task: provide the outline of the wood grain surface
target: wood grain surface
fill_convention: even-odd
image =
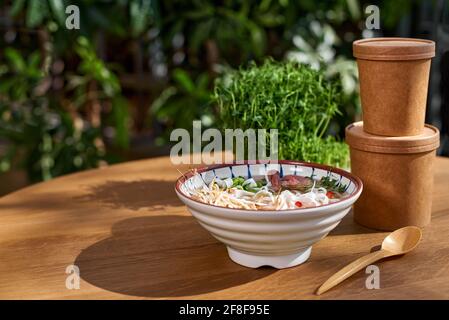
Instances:
[[[380,290],[366,290],[365,282],[368,275],[361,271],[332,290],[318,297],[313,293],[329,276],[351,261],[373,250],[380,244],[387,233],[370,230],[355,224],[349,214],[329,236],[313,246],[311,258],[300,266],[282,270],[268,268],[250,269],[235,264],[228,258],[225,247],[202,229],[175,195],[173,188],[175,180],[186,166],[175,167],[166,157],[117,165],[66,176],[32,186],[6,196],[0,199],[0,299],[285,299],[449,299],[449,159],[438,158],[436,162],[432,224],[424,230],[423,241],[415,251],[402,257],[386,260],[377,264],[380,269]],[[80,289],[66,289],[66,267],[74,264],[79,267],[81,276]]]

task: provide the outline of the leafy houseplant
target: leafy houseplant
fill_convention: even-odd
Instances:
[[[207,73],[202,73],[195,79],[182,69],[175,69],[173,72],[174,84],[169,86],[162,92],[158,98],[154,100],[151,107],[152,113],[161,124],[168,128],[181,128],[190,129],[194,120],[198,118],[202,120],[203,125],[209,126],[212,121],[212,115],[208,107],[210,100],[210,89],[208,88],[209,80]],[[164,143],[169,140],[169,133],[161,136],[158,142]],[[182,113],[182,117],[178,116]]]
[[[222,128],[261,129],[278,129],[279,158],[301,160],[322,163],[340,167],[349,167],[349,153],[346,145],[327,133],[329,123],[334,116],[339,113],[338,107],[341,100],[341,85],[337,82],[326,81],[323,73],[312,69],[308,66],[292,62],[283,63],[267,60],[262,65],[258,66],[253,63],[244,69],[229,71],[215,81],[214,96],[219,108],[219,120]]]
[[[29,181],[47,180],[56,176],[72,172],[96,167],[107,161],[115,161],[114,155],[106,153],[102,132],[105,127],[112,124],[115,128],[115,145],[125,149],[128,143],[127,128],[127,104],[120,92],[120,85],[117,78],[97,56],[87,39],[80,36],[74,46],[75,51],[80,60],[76,74],[68,74],[63,77],[54,71],[46,71],[41,66],[43,61],[39,52],[32,53],[27,57],[23,57],[21,53],[13,48],[6,48],[4,52],[5,59],[0,61],[0,137],[6,144],[6,152],[0,155],[0,173],[7,171],[14,166],[26,168]],[[68,85],[56,91],[53,87],[58,78]],[[110,107],[111,112],[105,116],[101,110]],[[81,118],[84,114],[86,119]]]

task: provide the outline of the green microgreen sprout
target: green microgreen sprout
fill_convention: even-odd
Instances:
[[[349,168],[349,151],[347,145],[328,133],[328,126],[333,117],[339,114],[342,89],[339,83],[326,80],[323,72],[312,69],[308,66],[292,62],[276,62],[272,60],[267,60],[259,66],[251,62],[248,67],[237,70],[229,70],[215,81],[214,98],[219,110],[219,123],[222,128],[245,129],[278,129],[278,159],[301,160],[326,164],[344,168]]]

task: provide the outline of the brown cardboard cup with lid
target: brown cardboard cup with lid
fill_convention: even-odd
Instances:
[[[436,150],[439,145],[439,129],[426,124],[422,134],[414,136],[398,137],[384,137],[370,134],[364,131],[363,122],[357,122],[346,127],[346,142],[350,145],[351,171],[363,181],[364,191],[354,206],[354,218],[356,222],[370,228],[382,230],[392,230],[410,225],[422,227],[430,223],[431,213],[433,178],[433,166]]]
[[[374,134],[388,136],[401,136],[420,135],[424,128],[425,114],[431,59],[435,54],[435,43],[431,40],[403,38],[373,38],[369,39],[358,40],[353,43],[353,53],[356,58],[359,72],[360,91],[364,126],[365,131]]]

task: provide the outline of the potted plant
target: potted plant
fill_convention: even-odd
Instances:
[[[279,159],[291,159],[322,163],[344,168],[349,168],[349,157],[348,146],[328,133],[329,124],[332,118],[339,113],[342,89],[338,82],[326,80],[323,72],[314,70],[308,66],[294,62],[276,62],[270,59],[259,66],[254,63],[249,64],[247,68],[236,70],[229,70],[216,80],[215,84],[214,97],[219,109],[218,116],[219,123],[222,128],[259,129],[278,129]]]

